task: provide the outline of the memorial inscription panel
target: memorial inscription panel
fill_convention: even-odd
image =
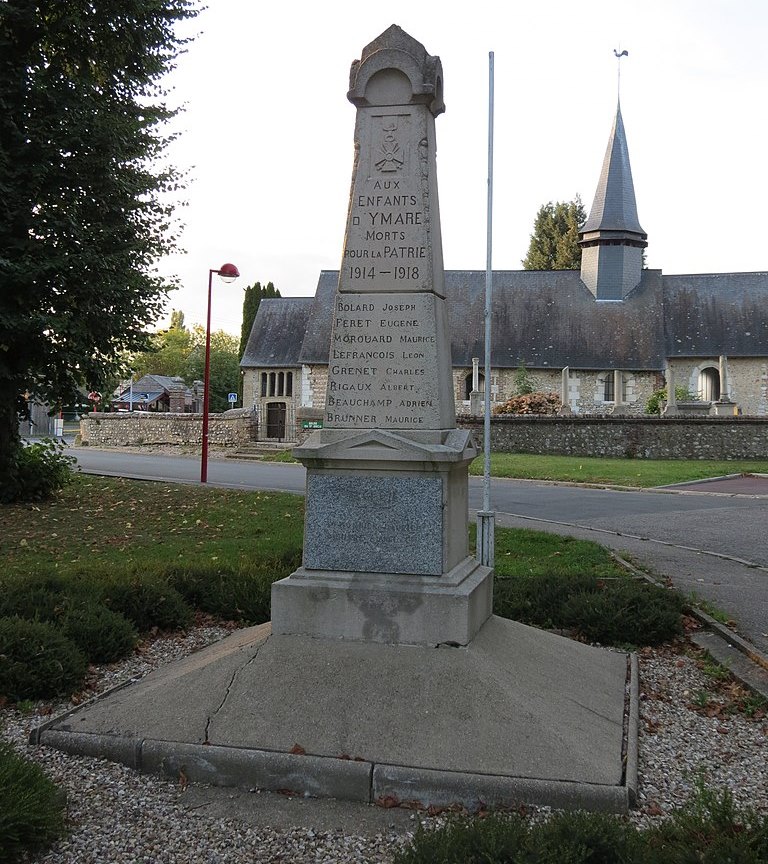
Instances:
[[[304,567],[323,570],[377,572],[440,576],[443,571],[442,534],[443,524],[443,486],[440,476],[385,476],[373,474],[309,473],[307,480],[307,506],[304,551]]]
[[[434,373],[438,360],[434,296],[422,293],[408,294],[337,295],[335,301],[329,375],[324,424],[326,428],[370,427],[375,428],[428,429],[439,427],[440,413],[435,391]]]

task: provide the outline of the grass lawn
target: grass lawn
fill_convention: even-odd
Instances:
[[[257,562],[297,566],[301,561],[304,498],[286,493],[246,492],[185,485],[142,482],[77,474],[72,483],[53,500],[42,503],[0,507],[0,559],[3,563],[2,576],[54,569],[58,572],[161,570],[184,560],[215,567],[237,570]]]
[[[493,476],[523,479],[534,479],[641,487],[646,488],[687,481],[741,473],[768,473],[768,460],[717,461],[713,460],[690,461],[686,460],[652,460],[523,454],[491,453],[491,471]],[[483,458],[479,457],[470,465],[470,473],[477,475],[483,475]]]
[[[304,499],[297,495],[263,492],[251,492],[80,475],[50,502],[0,507],[0,558],[3,562],[2,577],[55,569],[58,573],[150,570],[159,571],[183,561],[236,570],[247,566],[275,562],[298,566],[302,552]],[[546,572],[589,573],[603,577],[624,574],[599,544],[539,532],[496,527],[497,578]]]

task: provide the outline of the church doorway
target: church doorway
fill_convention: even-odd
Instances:
[[[703,401],[716,401],[720,399],[720,377],[719,370],[714,367],[706,367],[699,372],[699,393]]]
[[[267,404],[267,421],[266,438],[282,440],[286,437],[286,402],[271,402]]]

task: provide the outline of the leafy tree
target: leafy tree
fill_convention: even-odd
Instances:
[[[174,309],[171,314],[170,329],[185,330],[185,317],[183,311]]]
[[[522,263],[525,270],[546,270],[579,269],[581,265],[581,250],[578,244],[578,234],[580,226],[586,221],[587,215],[581,200],[578,194],[572,202],[550,202],[542,206],[537,214],[527,254]]]
[[[192,335],[183,324],[184,317],[183,312],[174,310],[171,319],[171,325],[167,330],[161,331],[151,337],[151,344],[149,349],[134,356],[129,364],[138,378],[146,374],[156,374],[170,376],[185,376],[188,358],[195,345]]]
[[[240,385],[240,370],[237,338],[221,330],[211,332],[210,359],[210,385],[209,408],[212,413],[224,411],[230,407],[226,397],[229,392],[237,392]],[[205,339],[205,329],[197,324],[193,329],[191,335],[193,346],[187,358],[184,372],[182,376],[187,382],[204,379]]]
[[[245,291],[239,352],[241,359],[244,354],[250,334],[260,303],[262,299],[280,297],[280,293],[270,280],[263,289],[259,281],[252,286],[248,286]]]
[[[79,385],[99,390],[120,365],[123,352],[141,348],[146,342],[145,327],[159,315],[168,283],[153,271],[154,261],[176,248],[172,195],[182,188],[184,177],[161,161],[170,138],[162,129],[174,112],[167,108],[160,78],[172,68],[186,41],[175,34],[174,25],[197,15],[195,0],[1,0],[0,5],[0,439],[0,499],[13,499],[20,444],[17,423],[25,391],[50,403],[72,401]]]
[[[128,364],[138,379],[147,373],[181,378],[189,385],[194,381],[204,379],[205,328],[195,324],[190,331],[183,324],[184,317],[183,312],[174,312],[171,319],[172,326],[153,335],[150,348],[134,356]],[[238,345],[236,337],[221,330],[211,332],[210,409],[213,413],[228,409],[227,393],[238,391],[240,379]]]

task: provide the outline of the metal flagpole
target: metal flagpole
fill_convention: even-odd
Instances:
[[[491,332],[492,292],[492,214],[493,192],[493,131],[494,109],[494,51],[489,53],[489,106],[488,141],[487,248],[485,306],[484,314],[485,322],[485,360],[484,373],[485,377],[484,408],[484,481],[483,510],[478,512],[477,525],[477,556],[480,564],[490,567],[494,567],[494,530],[495,514],[491,509],[490,478],[490,427],[491,405]]]

